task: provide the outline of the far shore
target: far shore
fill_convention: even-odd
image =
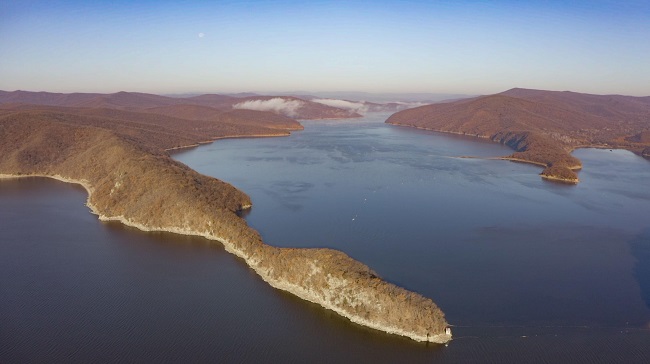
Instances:
[[[450,156],[450,158],[471,159],[498,160],[504,160],[521,163],[531,164],[545,168],[549,167],[549,165],[544,163],[518,158],[506,156],[494,157],[456,156],[458,157]],[[434,132],[444,134],[460,135],[485,140],[491,140],[488,136],[443,130],[403,124],[391,123],[387,123],[396,126],[401,126]],[[645,157],[643,155],[634,150],[628,148],[599,144],[585,144],[583,145],[575,146],[570,148],[569,153],[573,153],[576,149],[586,149],[590,148],[599,149],[607,149],[612,150],[616,149],[629,151],[641,157]],[[539,175],[544,179],[551,181],[572,184],[577,184],[581,181],[577,178],[564,178],[555,176],[547,175],[540,173]],[[582,169],[582,165],[575,165],[566,167],[573,171],[578,171]]]
[[[164,150],[168,152],[172,152],[186,149],[195,148],[202,145],[207,144],[213,143],[214,141],[226,139],[235,139],[254,138],[277,137],[282,137],[289,136],[292,134],[289,132],[283,132],[285,133],[271,134],[262,134],[240,135],[236,135],[215,137],[210,140],[202,141],[198,143],[187,145],[169,148]],[[296,129],[297,132],[301,129]]]

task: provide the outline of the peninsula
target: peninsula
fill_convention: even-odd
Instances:
[[[423,106],[398,112],[391,116],[385,123],[449,133],[462,134],[487,139],[504,144],[514,149],[514,153],[501,159],[531,163],[545,167],[540,176],[546,179],[570,183],[579,183],[576,171],[582,168],[581,162],[570,154],[573,149],[586,147],[626,149],[645,157],[650,157],[650,97],[638,97],[615,95],[595,95],[570,92],[561,92],[515,88],[498,94]]]
[[[414,340],[441,343],[452,340],[444,314],[431,299],[384,281],[370,268],[339,251],[329,249],[279,248],[264,244],[260,235],[238,215],[241,210],[251,207],[251,199],[244,193],[223,181],[203,175],[172,159],[167,150],[192,146],[226,137],[261,136],[281,136],[302,128],[298,122],[276,112],[233,108],[219,109],[201,105],[181,103],[161,105],[158,96],[115,94],[113,98],[105,96],[93,96],[93,100],[113,100],[95,107],[65,106],[66,102],[43,102],[39,105],[26,104],[25,99],[15,98],[0,107],[0,178],[15,178],[35,176],[53,178],[83,185],[88,193],[87,206],[103,221],[112,220],[147,231],[161,231],[200,236],[221,242],[226,250],[240,257],[264,280],[272,286],[332,310],[356,323],[389,333],[405,336]],[[77,100],[84,97],[74,94],[29,94],[32,102],[54,98],[58,100]],[[1,96],[6,101],[8,92]]]

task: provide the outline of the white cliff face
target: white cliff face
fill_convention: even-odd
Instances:
[[[262,111],[269,111],[290,117],[298,117],[298,110],[304,106],[305,102],[301,100],[290,100],[280,97],[264,100],[251,100],[242,102],[232,105],[232,109],[244,109]]]

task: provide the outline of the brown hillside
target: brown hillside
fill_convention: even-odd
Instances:
[[[633,142],[637,143],[650,144],[650,129],[641,132],[631,137],[627,138],[627,140]]]
[[[208,121],[233,124],[238,125],[245,125],[262,127],[274,129],[293,130],[303,130],[302,125],[295,120],[288,117],[268,112],[240,109],[242,110],[233,110],[229,107],[224,110],[205,106],[181,104],[146,109],[145,112],[190,120]]]
[[[576,173],[571,170],[580,168],[581,162],[569,154],[574,148],[587,146],[629,149],[639,154],[650,144],[643,140],[643,130],[650,130],[650,104],[647,98],[613,95],[594,95],[565,92],[519,89],[513,89],[503,93],[447,103],[428,105],[399,112],[389,118],[386,123],[429,129],[443,132],[460,133],[489,139],[508,145],[516,151],[508,159],[534,163],[545,166],[542,177],[571,182],[578,182]]]
[[[121,91],[116,93],[103,95],[97,97],[83,102],[79,102],[72,104],[60,105],[65,106],[91,108],[107,108],[130,109],[139,109],[176,104],[182,101],[174,98],[144,93],[128,92]]]
[[[149,125],[131,121],[102,117],[76,114],[74,109],[69,109],[65,111],[31,110],[24,110],[5,114],[6,120],[12,120],[16,122],[22,122],[27,124],[33,122],[59,121],[80,126],[94,127],[113,131],[113,132],[137,143],[161,150],[175,148],[188,145],[194,145],[206,139],[199,135],[189,132],[180,132],[176,129],[172,129],[157,125]]]
[[[252,101],[267,101],[273,99],[279,99],[291,103],[296,103],[301,105],[290,113],[274,110],[261,110],[257,108],[251,109],[261,111],[271,111],[281,115],[299,119],[331,119],[357,117],[362,115],[347,110],[324,105],[294,97],[282,96],[251,96],[241,98],[223,95],[209,94],[184,98],[177,98],[144,93],[130,92],[119,92],[111,94],[87,94],[83,93],[67,94],[40,92],[16,91],[10,92],[0,91],[0,104],[18,104],[16,103],[85,108],[105,108],[138,111],[161,108],[177,105],[195,105],[219,109],[225,111],[232,110],[236,105]],[[170,114],[170,116],[187,117],[187,115],[176,115]]]
[[[225,137],[240,136],[281,136],[288,135],[290,130],[296,130],[301,128],[300,124],[293,120],[285,122],[291,128],[283,128],[274,120],[280,117],[274,114],[259,112],[263,116],[254,119],[244,115],[237,115],[233,117],[226,113],[217,120],[210,121],[200,120],[190,120],[143,112],[103,108],[76,108],[33,105],[15,105],[0,105],[0,113],[17,113],[16,117],[26,120],[31,117],[39,119],[48,118],[60,120],[79,125],[98,127],[115,131],[119,135],[127,136],[143,144],[148,144],[164,149],[170,149],[202,143]]]
[[[72,105],[93,99],[102,95],[97,93],[74,93],[68,94],[60,93],[38,92],[32,92],[19,90],[14,92],[0,91],[0,104],[17,103],[34,104],[55,106]]]
[[[233,102],[237,102],[239,98],[225,95],[213,94],[205,94],[202,95],[190,97],[184,100],[186,103],[191,104],[204,106],[216,108],[230,108]]]
[[[226,107],[225,109],[193,104],[179,104],[175,105],[162,106],[144,109],[145,112],[191,120],[214,120],[219,115],[226,111],[230,110],[230,107]]]
[[[272,247],[263,243],[260,236],[237,213],[251,204],[249,197],[229,184],[201,174],[170,158],[163,148],[186,139],[190,142],[203,130],[188,120],[171,118],[153,114],[110,109],[87,109],[41,106],[33,110],[23,106],[12,109],[0,109],[0,177],[45,176],[82,184],[89,192],[88,205],[102,220],[114,220],[148,231],[162,231],[201,236],[221,242],[228,251],[242,258],[263,279],[273,286],[330,309],[361,325],[423,341],[442,343],[449,341],[452,337],[444,331],[447,325],[444,315],[432,300],[382,280],[370,268],[338,251],[327,249],[297,249]]]

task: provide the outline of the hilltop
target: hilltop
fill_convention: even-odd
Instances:
[[[515,150],[513,154],[503,158],[537,164],[545,167],[540,176],[545,178],[575,183],[579,181],[575,170],[581,169],[581,162],[570,154],[573,149],[582,147],[621,148],[646,156],[650,153],[650,142],[647,135],[650,131],[650,97],[637,97],[617,95],[599,95],[515,88],[498,94],[424,106],[398,112],[391,116],[386,122],[392,124],[466,135],[489,139],[506,145]]]

